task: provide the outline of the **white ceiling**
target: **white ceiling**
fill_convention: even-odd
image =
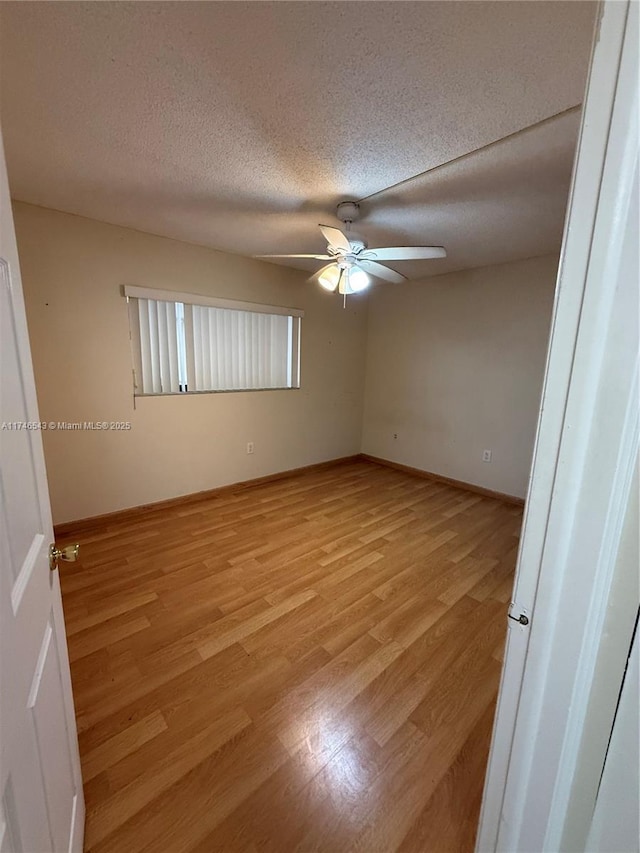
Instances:
[[[414,277],[542,254],[558,249],[580,114],[589,57],[596,4],[582,1],[474,2],[314,2],[0,2],[2,121],[12,193],[17,199],[243,254],[320,251],[325,247],[315,224],[335,222],[334,205],[342,199],[374,197],[362,204],[363,218],[357,227],[371,245],[444,244],[450,253],[446,260],[394,263],[397,270]],[[380,191],[432,169],[411,183]]]

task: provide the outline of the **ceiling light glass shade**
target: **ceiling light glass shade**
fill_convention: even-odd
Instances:
[[[370,279],[367,273],[363,270],[355,266],[352,266],[345,269],[342,277],[339,283],[339,293],[347,295],[359,292],[365,289],[370,284]]]
[[[340,268],[336,265],[327,269],[319,276],[318,281],[322,287],[329,291],[335,291],[339,281],[341,272]]]
[[[349,284],[351,292],[357,293],[367,288],[370,283],[370,277],[364,270],[358,267],[354,267],[349,270]]]

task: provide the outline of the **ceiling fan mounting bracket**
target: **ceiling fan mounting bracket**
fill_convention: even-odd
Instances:
[[[344,223],[351,223],[355,221],[359,218],[360,210],[359,203],[352,201],[345,201],[337,205],[337,218]]]

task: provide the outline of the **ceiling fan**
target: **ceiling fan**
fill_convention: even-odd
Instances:
[[[442,247],[393,247],[369,248],[361,236],[350,231],[350,225],[359,217],[359,205],[355,202],[346,201],[337,206],[337,216],[346,225],[346,233],[336,227],[320,225],[320,229],[328,244],[326,254],[272,254],[256,256],[263,258],[315,259],[329,262],[314,274],[311,279],[316,279],[321,286],[330,291],[337,291],[344,295],[360,292],[368,287],[373,277],[396,283],[404,282],[407,277],[379,262],[388,261],[430,259],[446,257],[446,250]]]

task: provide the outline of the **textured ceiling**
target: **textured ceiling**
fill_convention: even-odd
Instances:
[[[358,229],[371,244],[445,244],[448,259],[394,264],[401,272],[414,277],[541,254],[558,249],[579,119],[578,105],[584,94],[596,4],[579,0],[564,2],[318,2],[58,2],[0,3],[2,123],[13,196],[21,200],[240,253],[317,251],[324,245],[315,224],[334,221],[334,204],[345,198],[366,199]],[[392,186],[431,169],[413,182]]]

